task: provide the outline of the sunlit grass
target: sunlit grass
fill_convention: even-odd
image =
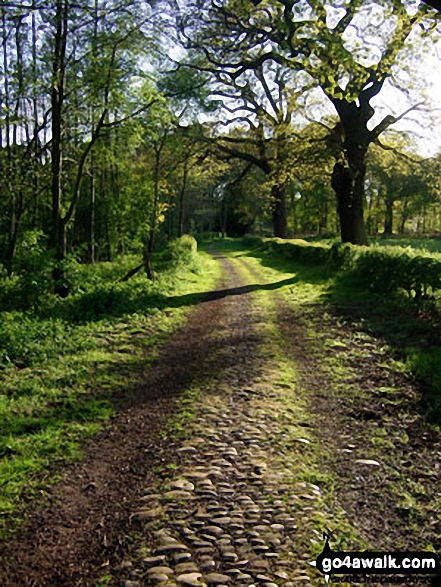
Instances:
[[[228,239],[215,241],[216,248],[238,258],[245,256],[268,282],[276,282],[291,277],[295,277],[295,282],[280,289],[287,295],[305,307],[318,303],[328,305],[338,315],[356,325],[360,330],[383,339],[394,355],[394,369],[408,371],[423,385],[422,404],[420,408],[433,423],[439,425],[441,421],[441,348],[438,333],[441,322],[441,309],[439,299],[428,300],[420,308],[408,296],[373,293],[357,280],[351,278],[350,274],[341,274],[331,266],[311,263],[305,264],[288,258],[277,251],[267,252],[259,244],[259,239],[253,241]],[[389,242],[379,240],[384,243],[398,246],[401,241],[402,245],[431,243],[436,247],[438,240],[412,239],[407,240],[393,239]]]
[[[169,336],[184,322],[192,306],[186,297],[212,289],[220,274],[219,266],[208,254],[200,253],[191,264],[182,264],[158,274],[158,280],[153,285],[141,274],[132,282],[117,286],[116,300],[122,304],[116,309],[111,307],[107,315],[99,306],[97,314],[90,313],[90,306],[85,305],[86,313],[72,313],[72,308],[81,309],[81,297],[88,294],[79,292],[67,300],[49,300],[42,314],[29,312],[21,314],[25,317],[22,321],[7,320],[3,322],[3,341],[13,340],[13,352],[4,344],[2,352],[11,354],[10,361],[4,361],[0,379],[0,534],[10,530],[21,517],[23,496],[28,500],[45,492],[43,488],[57,480],[57,466],[81,457],[81,445],[117,408],[119,401],[127,397],[142,379],[147,368]],[[113,263],[104,267],[97,264],[94,285],[87,279],[89,295],[98,299],[101,291],[115,291],[115,277],[123,275],[127,265]],[[94,270],[89,267],[83,270],[90,273]]]

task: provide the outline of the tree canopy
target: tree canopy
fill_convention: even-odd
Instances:
[[[438,13],[432,7],[407,0],[194,0],[184,1],[102,0],[0,1],[1,58],[0,161],[2,166],[0,208],[0,252],[2,264],[11,277],[19,265],[17,258],[23,243],[45,240],[59,294],[69,289],[65,268],[71,253],[90,263],[134,247],[142,251],[188,230],[213,230],[239,232],[248,229],[284,237],[303,230],[340,230],[343,242],[366,243],[367,232],[386,221],[372,223],[377,205],[386,208],[387,156],[379,159],[380,146],[390,148],[382,134],[411,111],[418,112],[419,100],[379,116],[373,104],[402,65],[402,55],[421,56],[423,36],[435,40]],[[405,167],[396,177],[419,177],[426,188],[409,181],[408,195],[391,195],[404,226],[413,226],[410,216],[424,215],[439,204],[436,196],[422,196],[424,189],[436,194],[434,163],[420,173]],[[387,230],[400,228],[393,219]],[[402,76],[402,92],[409,91]],[[433,226],[428,220],[418,226]]]

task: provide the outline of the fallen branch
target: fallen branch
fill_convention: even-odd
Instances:
[[[144,263],[142,263],[136,267],[135,268],[130,270],[124,277],[119,280],[120,284],[121,282],[125,282],[127,281],[137,273],[144,267]]]

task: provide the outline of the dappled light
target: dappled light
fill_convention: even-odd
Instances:
[[[440,2],[432,0],[0,0],[0,583],[2,587],[319,587],[329,582],[439,586],[441,582],[441,496],[439,488],[441,443],[441,55]]]

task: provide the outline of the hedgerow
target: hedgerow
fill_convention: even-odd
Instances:
[[[280,239],[267,239],[260,242],[260,247],[265,250],[275,252],[285,258],[308,264],[324,264],[331,265],[342,275],[349,276],[371,291],[381,295],[388,295],[392,293],[405,292],[408,297],[418,301],[432,296],[441,289],[441,256],[407,248],[373,246],[369,247],[363,247],[346,244],[337,244],[329,245],[318,243],[309,243],[300,239],[295,239],[288,241]]]

